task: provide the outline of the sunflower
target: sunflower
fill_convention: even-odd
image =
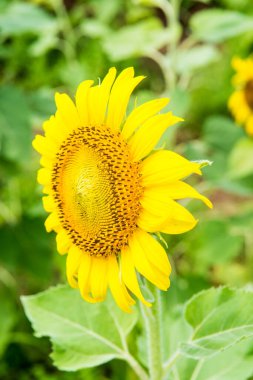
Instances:
[[[45,222],[46,231],[56,231],[57,250],[61,254],[67,253],[66,268],[68,283],[75,288],[79,288],[82,296],[87,302],[98,302],[105,299],[108,287],[119,307],[127,312],[131,311],[135,296],[148,306],[151,304],[143,298],[136,271],[160,289],[167,290],[170,284],[169,276],[171,269],[167,254],[158,241],[155,233],[179,234],[191,230],[198,222],[186,209],[174,200],[191,197],[200,199],[211,207],[210,201],[181,179],[193,173],[201,174],[201,163],[192,162],[171,151],[152,151],[163,133],[168,127],[182,120],[171,113],[159,113],[167,104],[169,100],[164,98],[149,101],[137,107],[125,118],[126,111],[131,93],[144,77],[140,76],[134,77],[134,68],[127,68],[116,77],[116,68],[111,68],[100,85],[92,86],[94,81],[88,80],[81,83],[76,92],[75,103],[65,94],[56,93],[55,100],[58,111],[43,124],[45,136],[37,135],[33,142],[33,146],[41,155],[41,168],[38,172],[38,182],[43,185],[43,202],[45,210],[50,213]]]
[[[233,94],[229,97],[228,105],[237,123],[245,126],[245,128],[248,134],[253,136],[253,58],[251,57],[244,60],[236,57],[232,61],[232,65],[236,72],[235,76],[233,78],[233,83],[235,90]]]

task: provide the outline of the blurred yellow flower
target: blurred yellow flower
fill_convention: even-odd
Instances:
[[[135,87],[143,80],[143,76],[134,77],[134,68],[127,68],[116,77],[116,68],[111,68],[100,85],[92,86],[94,81],[88,80],[81,83],[77,89],[75,103],[65,94],[57,93],[55,98],[57,107],[56,114],[44,123],[45,136],[37,135],[33,142],[34,148],[42,155],[41,162],[42,167],[38,173],[38,182],[44,186],[43,192],[48,195],[43,198],[44,209],[50,214],[45,223],[48,232],[54,230],[57,234],[56,241],[59,254],[68,253],[66,265],[68,283],[75,288],[79,288],[82,296],[88,302],[98,302],[104,300],[108,287],[120,308],[129,313],[134,302],[133,294],[149,307],[141,292],[137,277],[136,270],[160,289],[167,290],[170,284],[169,277],[171,269],[166,252],[156,238],[151,235],[159,231],[170,234],[179,234],[192,229],[197,223],[191,213],[174,200],[191,197],[201,199],[211,208],[211,202],[181,179],[193,173],[201,174],[201,164],[189,161],[174,152],[162,150],[152,152],[166,128],[181,120],[170,112],[162,114],[158,113],[167,105],[169,100],[164,98],[150,101],[137,107],[125,118],[127,108],[130,96]]]
[[[228,105],[235,119],[238,124],[244,125],[246,130],[249,135],[253,135],[253,58],[251,57],[243,60],[243,59],[236,57],[232,59],[232,65],[236,72],[233,78],[233,83],[235,90],[228,100]]]

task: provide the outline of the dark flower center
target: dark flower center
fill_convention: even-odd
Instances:
[[[118,253],[128,242],[129,236],[134,232],[141,207],[139,202],[142,191],[140,176],[139,163],[133,161],[128,146],[119,133],[114,133],[104,126],[85,126],[71,133],[61,146],[57,154],[57,162],[53,168],[52,188],[55,200],[58,206],[58,214],[61,222],[74,244],[87,253],[96,256],[106,256]]]
[[[247,82],[244,88],[244,92],[246,101],[250,109],[253,110],[253,80],[251,80]]]

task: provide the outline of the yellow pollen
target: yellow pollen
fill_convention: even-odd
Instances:
[[[251,109],[252,111],[253,109],[253,80],[249,80],[246,84],[244,88],[244,93],[246,101],[248,105]]]
[[[142,193],[141,178],[138,162],[133,162],[128,146],[119,133],[113,132],[104,126],[86,126],[78,129],[68,136],[59,149],[53,171],[52,186],[54,198],[58,206],[58,214],[62,225],[70,237],[72,242],[80,248],[91,255],[100,256],[106,256],[118,253],[128,242],[129,237],[135,229],[141,206],[139,201]]]

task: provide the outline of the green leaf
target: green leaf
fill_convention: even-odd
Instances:
[[[106,24],[97,19],[86,19],[85,21],[80,24],[79,28],[83,35],[87,37],[87,36],[91,38],[96,38],[101,37],[108,33],[109,29]]]
[[[185,280],[179,277],[176,278],[169,292],[162,295],[163,306],[162,325],[162,343],[163,363],[165,363],[176,355],[176,359],[173,366],[168,370],[166,370],[167,374],[164,378],[167,380],[190,380],[192,372],[195,366],[196,360],[185,356],[181,355],[179,349],[181,343],[187,341],[190,337],[192,330],[191,326],[186,321],[184,317],[184,305],[181,300],[189,298],[189,292]],[[190,291],[192,295],[192,286]],[[183,285],[183,289],[181,289],[182,283]]]
[[[193,328],[193,332],[189,341],[181,344],[181,352],[187,356],[198,359],[209,357],[222,351],[245,339],[253,336],[253,291],[242,289],[236,290],[225,287],[223,288],[212,288],[196,295],[187,303],[185,311],[185,317],[187,321]]]
[[[176,115],[180,115],[182,117],[187,114],[189,110],[190,102],[190,97],[188,92],[184,90],[179,87],[175,87],[167,96],[171,99],[169,104],[166,109],[166,110],[171,111]]]
[[[13,301],[13,299],[11,299],[9,294],[7,295],[6,289],[4,289],[1,285],[0,288],[1,309],[0,318],[0,358],[3,353],[5,349],[5,348],[11,339],[11,331],[17,319],[17,315]]]
[[[50,33],[56,27],[56,23],[52,17],[40,8],[32,4],[24,3],[11,3],[2,13],[0,16],[0,31],[3,36],[12,36],[19,35],[22,33],[29,33],[40,34],[45,32]]]
[[[238,12],[220,9],[210,9],[199,12],[192,16],[190,24],[193,33],[193,37],[199,40],[213,43],[217,43],[225,41],[225,40],[242,34],[248,31],[252,31],[253,25],[253,17],[247,16],[244,14]]]
[[[237,143],[230,155],[229,160],[229,174],[230,178],[241,178],[253,173],[253,142],[251,139],[247,138],[241,138]]]
[[[1,150],[1,154],[6,158],[23,162],[30,158],[32,134],[31,136],[30,114],[30,110],[29,108],[23,92],[14,86],[3,86],[0,90],[0,139],[2,139]]]
[[[27,98],[30,108],[32,122],[33,126],[40,127],[41,127],[42,123],[47,119],[49,115],[53,114],[55,111],[54,97],[54,93],[51,89],[47,88],[40,88],[40,89],[31,93],[27,94]]]
[[[217,61],[220,55],[218,49],[211,45],[203,45],[201,46],[197,46],[190,49],[181,50],[179,49],[176,55],[176,64],[175,66],[178,73],[183,74],[187,73],[192,72],[200,68]]]
[[[32,44],[31,45],[28,51],[29,51],[30,54],[35,57],[39,57],[44,54],[49,50],[58,46],[59,44],[59,40],[57,36],[52,33],[44,33],[46,34],[41,34],[37,40]]]
[[[230,9],[233,9],[237,11],[242,11],[246,13],[252,13],[253,7],[252,0],[221,0],[220,5]]]
[[[95,19],[101,20],[104,24],[109,25],[111,25],[112,21],[116,18],[118,13],[122,12],[123,5],[122,0],[112,0],[104,2],[105,1],[101,1],[97,0],[99,1],[91,1],[89,5],[88,1],[87,3],[88,4],[87,9],[90,9],[91,4],[95,15]],[[82,18],[83,20],[83,13],[81,13]],[[81,11],[82,9],[84,7],[81,7]],[[86,18],[87,22],[88,18]]]
[[[243,177],[238,178],[231,178],[231,181],[229,178],[225,181],[221,181],[221,187],[226,191],[234,193],[239,195],[246,196],[252,196],[253,180],[253,174],[251,174],[251,175]]]
[[[235,123],[228,118],[220,115],[214,115],[207,118],[205,121],[203,128],[203,138],[210,146],[216,150],[223,151],[230,154],[231,150],[240,137],[242,137],[244,133],[242,129],[238,127]],[[222,132],[222,140],[221,137],[221,130]]]
[[[94,366],[107,362],[115,358],[123,359],[124,353],[124,340],[134,326],[137,320],[137,313],[127,314],[119,309],[111,298],[104,302],[97,304],[89,304],[83,301],[78,291],[72,289],[68,286],[58,286],[33,296],[22,297],[22,301],[26,314],[31,322],[37,337],[49,336],[53,344],[53,350],[52,357],[55,365],[63,370],[71,371]]]
[[[253,372],[253,343],[251,339],[244,340],[223,351],[209,357],[195,358],[183,355],[180,346],[186,342],[191,341],[191,337],[193,333],[193,329],[186,320],[183,313],[184,307],[178,303],[178,299],[183,299],[186,291],[186,284],[180,289],[177,285],[181,283],[179,277],[170,292],[166,297],[166,308],[169,312],[163,314],[163,349],[165,364],[168,359],[176,356],[173,366],[167,369],[166,379],[170,380],[174,380],[178,379],[183,380],[239,380],[246,380]],[[171,297],[171,292],[175,292],[175,286],[177,287],[175,295]],[[213,314],[209,314],[211,319]],[[181,280],[185,282],[185,278]],[[188,303],[194,299],[193,297]],[[192,288],[192,281],[190,285]]]
[[[105,51],[113,61],[117,61],[133,57],[138,57],[152,54],[153,49],[159,49],[169,42],[171,37],[171,32],[163,27],[157,19],[151,18],[150,19],[142,21],[137,24],[124,27],[120,29],[117,33],[113,32],[105,36],[103,43],[103,47]]]
[[[48,282],[52,275],[52,242],[53,236],[48,236],[44,228],[44,213],[43,218],[27,217],[23,217],[19,222],[14,225],[7,223],[3,224],[0,229],[1,253],[0,264],[7,268],[15,277],[20,271],[26,278],[26,285],[29,286],[31,281],[38,283],[40,287],[45,286]],[[28,184],[26,182],[26,189],[29,191],[27,197],[32,190],[28,188]],[[30,254],[31,246],[36,255]],[[26,207],[25,202],[23,202],[23,206]],[[11,204],[9,207],[15,208]],[[6,203],[8,205],[7,200]]]
[[[252,344],[248,341],[243,341],[228,349],[222,352],[205,360],[198,361],[188,357],[180,357],[173,368],[173,372],[178,374],[178,378],[181,380],[187,380],[191,379],[202,380],[249,380],[249,378],[253,373],[253,361]],[[173,376],[171,379],[176,380]]]
[[[223,217],[222,221],[218,219],[216,220],[202,221],[198,227],[194,230],[185,243],[187,248],[186,249],[190,258],[193,268],[192,272],[205,276],[209,275],[210,269],[218,265],[231,262],[236,256],[238,256],[243,248],[244,240],[242,233],[238,234],[233,231],[230,221],[230,219]]]
[[[220,353],[214,357],[210,358],[204,362],[198,375],[197,380],[248,380],[253,374],[253,362],[252,343],[247,340],[239,343],[236,345],[225,351]]]

